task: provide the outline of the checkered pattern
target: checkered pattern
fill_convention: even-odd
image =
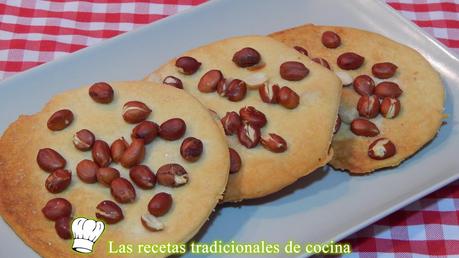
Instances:
[[[350,236],[341,242],[351,243],[354,252],[350,257],[424,257],[433,256],[442,257],[455,255],[459,258],[459,180],[429,195],[382,219],[370,226]]]
[[[455,51],[459,55],[459,0],[386,0],[387,3],[395,9],[399,11],[403,16],[412,21],[425,30],[444,44]]]
[[[105,39],[110,38],[165,17],[179,12],[206,1],[207,0],[145,0],[79,1],[13,0],[2,0],[0,4],[0,79],[8,77],[16,73],[56,59],[67,54],[97,43]]]
[[[16,73],[58,58],[67,54],[109,38],[202,3],[207,0],[117,0],[105,1],[101,0],[83,1],[41,0],[2,0],[0,4],[0,80]],[[343,240],[352,244],[355,257],[398,257],[459,256],[459,180],[398,211]],[[385,0],[389,5],[398,10],[407,18],[413,21],[459,54],[459,0]]]

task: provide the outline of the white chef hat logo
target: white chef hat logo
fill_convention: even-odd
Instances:
[[[81,217],[75,219],[72,224],[72,229],[74,240],[72,249],[78,252],[83,253],[91,253],[93,248],[94,244],[103,232],[105,227],[103,222],[85,218]]]

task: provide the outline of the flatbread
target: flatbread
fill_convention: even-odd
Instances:
[[[237,201],[265,196],[281,189],[326,164],[331,158],[330,144],[337,113],[341,88],[339,80],[334,74],[292,49],[277,41],[265,36],[243,36],[223,40],[188,51],[180,56],[190,56],[202,63],[198,71],[191,75],[183,75],[176,70],[175,58],[145,78],[152,81],[161,81],[168,76],[175,76],[182,81],[184,90],[188,92],[200,100],[203,104],[217,113],[219,117],[224,117],[227,112],[233,111],[237,112],[245,106],[252,106],[264,113],[268,120],[267,125],[261,129],[262,135],[273,133],[279,134],[287,141],[288,149],[282,153],[273,153],[263,148],[260,144],[254,148],[249,149],[240,144],[236,135],[227,137],[230,146],[238,152],[242,160],[242,166],[239,172],[230,175],[228,185],[224,197],[224,201]],[[277,84],[281,86],[288,86],[300,96],[300,102],[299,106],[291,110],[278,105],[269,104],[262,102],[257,89],[249,89],[245,98],[238,102],[232,102],[216,93],[203,93],[198,90],[197,86],[201,77],[211,69],[220,69],[225,78],[239,79],[244,80],[255,73],[261,73],[268,77],[270,84]],[[246,47],[250,47],[258,51],[265,66],[255,71],[237,66],[232,60],[234,53]],[[310,70],[309,75],[299,81],[289,81],[282,79],[279,73],[279,66],[286,61],[297,61],[302,63]]]
[[[308,50],[310,58],[321,57],[328,61],[333,71],[338,72],[345,72],[353,78],[363,74],[372,76],[376,83],[383,81],[374,77],[371,71],[372,66],[376,63],[391,62],[398,66],[397,71],[393,77],[385,80],[398,83],[403,92],[399,99],[401,103],[401,109],[399,115],[393,119],[386,119],[380,115],[370,120],[378,126],[380,134],[374,137],[357,136],[350,131],[349,123],[358,116],[356,106],[360,96],[354,90],[352,86],[344,87],[341,100],[340,113],[343,123],[341,128],[335,136],[332,144],[335,154],[330,163],[334,168],[350,171],[352,173],[367,173],[381,168],[397,166],[404,160],[416,153],[422,147],[434,138],[441,126],[443,120],[446,116],[444,112],[444,101],[445,95],[443,86],[438,74],[426,60],[415,50],[376,33],[352,28],[325,26],[306,25],[270,34],[273,38],[291,46],[300,46]],[[378,138],[386,138],[393,142],[396,147],[396,154],[388,159],[380,160],[371,159],[368,154],[369,145]],[[354,52],[366,58],[363,64],[358,70],[344,71],[337,66],[337,57],[346,52]],[[333,31],[341,37],[341,45],[334,49],[326,48],[321,42],[321,36],[324,31]]]
[[[131,130],[135,125],[126,123],[122,117],[122,107],[127,101],[136,100],[144,102],[153,110],[148,119],[160,124],[168,119],[176,117],[182,118],[187,124],[186,134],[181,139],[174,141],[166,141],[158,138],[146,146],[146,154],[143,164],[148,165],[154,173],[162,165],[169,163],[179,163],[188,171],[190,179],[186,185],[175,188],[165,187],[158,184],[151,190],[142,190],[136,186],[137,198],[133,204],[119,204],[124,214],[124,220],[112,225],[106,225],[106,229],[95,245],[94,252],[86,257],[106,257],[108,253],[108,240],[116,244],[138,244],[181,243],[190,239],[206,221],[223,194],[228,176],[229,161],[228,148],[225,138],[209,113],[198,101],[183,91],[170,87],[164,87],[151,82],[110,82],[115,92],[112,104],[98,104],[88,96],[88,86],[67,91],[52,98],[42,111],[33,115],[22,115],[6,130],[0,140],[0,214],[24,242],[44,257],[80,257],[82,255],[71,250],[71,241],[60,239],[54,230],[54,223],[43,216],[41,210],[48,200],[57,197],[64,197],[73,204],[73,217],[83,217],[94,218],[97,204],[104,200],[114,200],[110,193],[110,189],[98,183],[92,184],[83,183],[74,172],[78,162],[83,159],[91,159],[91,152],[81,152],[72,145],[72,134],[84,128],[91,130],[98,138],[110,143],[123,135],[129,143]],[[46,191],[44,184],[48,174],[39,168],[36,161],[38,150],[47,147],[53,148],[67,160],[66,168],[72,170],[72,183],[63,193],[53,194]],[[173,200],[173,206],[167,214],[159,218],[165,225],[165,230],[157,232],[151,232],[144,228],[140,221],[141,215],[148,213],[147,204],[156,193],[162,191],[171,193]],[[203,142],[204,152],[198,161],[191,163],[184,160],[180,155],[180,145],[183,139],[189,136],[196,137]],[[46,125],[48,119],[54,112],[67,107],[74,113],[75,118],[68,128],[61,131],[49,131]],[[119,169],[122,177],[130,180],[128,170],[112,163],[113,167]],[[136,254],[134,249],[132,256],[141,256]]]

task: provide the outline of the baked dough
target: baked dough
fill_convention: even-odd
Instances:
[[[225,116],[226,112],[233,111],[238,112],[243,106],[253,106],[265,114],[268,121],[266,126],[261,129],[262,136],[271,133],[279,134],[287,141],[288,149],[282,153],[273,153],[263,148],[260,143],[256,148],[248,149],[240,144],[236,135],[227,137],[230,147],[234,148],[240,155],[242,160],[242,166],[239,172],[230,175],[224,201],[237,201],[265,196],[281,189],[326,164],[331,158],[330,144],[338,108],[341,91],[341,86],[338,78],[331,72],[283,44],[266,36],[243,36],[223,40],[191,50],[181,55],[193,57],[203,64],[198,71],[191,75],[183,75],[176,70],[175,58],[145,78],[151,81],[161,81],[166,77],[171,75],[181,79],[184,89],[201,101],[204,105],[213,110],[221,117]],[[268,77],[270,84],[277,84],[281,86],[288,86],[300,96],[300,105],[294,109],[287,109],[278,104],[274,105],[262,102],[257,89],[248,89],[246,97],[242,101],[232,102],[216,93],[203,93],[198,90],[197,86],[200,79],[210,69],[220,69],[225,78],[239,79],[244,80],[255,73],[261,73]],[[261,55],[261,59],[265,64],[264,68],[254,71],[238,67],[232,60],[233,54],[246,47],[255,48]],[[299,81],[289,81],[282,79],[279,73],[279,66],[286,61],[298,61],[304,64],[309,70],[309,75]]]
[[[308,50],[310,58],[321,57],[328,61],[333,71],[344,71],[353,78],[363,74],[372,76],[376,84],[381,81],[373,76],[371,70],[373,64],[383,62],[391,62],[398,66],[397,71],[393,77],[385,80],[398,83],[403,92],[399,99],[401,103],[401,109],[399,115],[393,119],[386,119],[380,115],[370,120],[378,126],[380,133],[377,137],[364,137],[353,134],[350,130],[349,122],[358,116],[356,106],[360,96],[354,90],[352,86],[343,88],[340,110],[340,115],[343,121],[341,128],[335,136],[332,145],[335,152],[334,156],[330,163],[336,169],[347,170],[353,173],[367,173],[381,168],[397,166],[404,160],[411,156],[436,136],[446,115],[444,113],[444,89],[438,74],[426,60],[415,50],[376,33],[352,28],[325,26],[306,25],[270,34],[273,38],[291,46],[300,46]],[[390,158],[383,160],[373,160],[368,155],[368,147],[375,140],[382,137],[388,138],[396,145],[396,154]],[[338,56],[346,52],[354,52],[366,58],[363,64],[358,70],[345,71],[339,68],[336,63]],[[341,45],[334,49],[326,48],[321,42],[321,36],[324,31],[333,31],[341,37]]]
[[[124,212],[124,220],[116,224],[108,225],[95,245],[94,252],[86,257],[108,257],[108,241],[118,244],[140,244],[179,243],[185,242],[198,232],[222,197],[227,182],[229,165],[228,145],[223,135],[206,108],[195,99],[181,90],[148,82],[110,82],[115,92],[113,103],[109,104],[98,104],[88,96],[88,87],[82,87],[62,93],[52,98],[42,111],[34,115],[23,115],[6,130],[0,140],[0,215],[25,242],[43,257],[80,257],[82,255],[71,250],[71,240],[61,240],[54,230],[54,223],[43,216],[41,210],[48,200],[57,197],[64,197],[73,204],[73,217],[85,217],[94,218],[97,204],[104,200],[114,200],[110,193],[110,189],[98,183],[92,184],[83,183],[74,172],[78,162],[83,159],[91,159],[91,151],[83,152],[76,149],[72,143],[73,134],[83,128],[91,130],[98,139],[102,139],[109,143],[122,136],[130,143],[130,132],[135,125],[126,123],[122,117],[122,107],[127,101],[136,100],[144,102],[153,110],[148,119],[160,124],[170,118],[178,117],[183,119],[187,125],[186,135],[177,141],[166,141],[158,138],[146,146],[145,160],[142,164],[148,165],[154,173],[161,165],[168,163],[179,163],[188,171],[190,179],[186,185],[176,188],[165,187],[158,184],[151,190],[143,190],[135,186],[137,195],[136,202],[128,204],[118,204]],[[72,170],[72,183],[63,193],[51,194],[45,188],[44,183],[49,174],[38,167],[36,160],[38,150],[47,147],[53,148],[67,160],[66,168]],[[165,216],[159,218],[165,225],[165,230],[157,232],[147,231],[140,222],[141,215],[148,213],[147,204],[156,193],[161,191],[170,192],[173,198],[173,206]],[[205,151],[197,162],[189,163],[180,156],[180,145],[184,137],[192,136],[202,140]],[[74,114],[75,118],[72,124],[62,131],[49,131],[46,125],[48,119],[55,111],[68,107]],[[113,167],[119,169],[122,177],[130,180],[128,170],[112,163]],[[145,255],[136,255],[134,249],[133,257]]]

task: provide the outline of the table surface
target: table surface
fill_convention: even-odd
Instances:
[[[41,64],[45,63],[99,42],[200,4],[207,0],[123,0],[63,1],[55,0],[29,1],[5,0],[0,2],[0,80]],[[459,180],[433,193],[384,218],[343,240],[352,244],[353,252],[350,256],[361,257],[373,257],[386,256],[390,257],[447,256],[459,255]],[[389,5],[414,22],[455,52],[459,57],[459,0],[385,0]]]

